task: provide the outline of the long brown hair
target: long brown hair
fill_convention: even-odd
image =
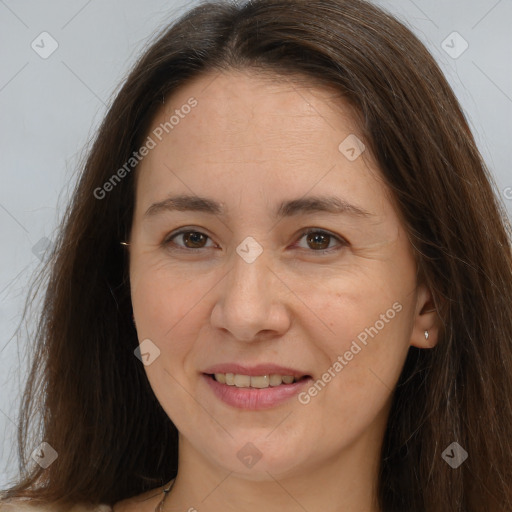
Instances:
[[[411,347],[394,395],[382,451],[379,482],[379,501],[384,512],[479,512],[512,509],[512,269],[510,228],[492,182],[457,100],[434,59],[413,33],[386,12],[362,0],[256,0],[242,4],[206,3],[196,7],[164,31],[137,62],[111,106],[91,148],[63,222],[52,258],[43,309],[37,328],[30,375],[21,406],[19,438],[20,480],[4,493],[5,498],[26,496],[49,503],[113,503],[167,483],[177,472],[177,431],[153,394],[142,365],[133,353],[139,342],[132,321],[127,255],[120,244],[130,232],[133,213],[135,169],[117,182],[103,199],[96,193],[144,142],[152,118],[168,96],[192,79],[210,70],[253,69],[283,77],[299,77],[335,88],[360,114],[362,135],[376,159],[408,233],[418,261],[419,279],[428,285],[443,324],[442,335],[434,350],[421,350]],[[28,466],[32,449],[44,439],[58,452],[58,460],[47,468]],[[455,441],[468,453],[468,459],[455,470],[442,459],[442,451]]]

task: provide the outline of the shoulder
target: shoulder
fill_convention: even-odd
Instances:
[[[75,505],[70,508],[63,509],[62,507],[55,507],[51,505],[45,505],[37,504],[25,499],[13,499],[8,501],[0,501],[0,512],[112,512],[112,507],[107,505],[89,506],[78,504]]]
[[[153,512],[163,497],[163,492],[167,485],[164,485],[141,494],[118,502],[112,507],[108,505],[104,504],[96,506],[88,506],[81,504],[77,504],[69,508],[65,508],[48,505],[37,504],[30,500],[20,498],[2,501],[0,501],[0,512],[146,512],[144,511]]]
[[[113,512],[153,512],[162,499],[163,497],[163,492],[167,485],[156,488],[133,497],[117,502],[113,507]]]

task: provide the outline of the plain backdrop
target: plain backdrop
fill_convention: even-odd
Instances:
[[[78,160],[93,135],[121,81],[145,45],[163,27],[198,2],[152,0],[0,0],[0,227],[1,239],[0,274],[0,489],[16,475],[17,463],[15,448],[18,410],[27,369],[24,347],[27,337],[23,329],[19,340],[14,334],[19,324],[31,277],[44,260],[44,249],[50,247],[76,177]],[[411,28],[427,46],[441,66],[460,101],[472,128],[481,152],[496,179],[498,192],[510,216],[512,209],[511,137],[512,127],[512,2],[508,0],[380,0],[375,2],[395,14]],[[49,56],[44,55],[57,45],[56,50]]]

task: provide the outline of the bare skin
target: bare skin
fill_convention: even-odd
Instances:
[[[206,74],[176,92],[156,115],[150,133],[194,97],[198,104],[155,145],[137,168],[136,202],[129,248],[131,293],[139,340],[149,339],[161,353],[145,370],[157,398],[180,432],[179,470],[176,482],[166,501],[164,510],[239,511],[379,512],[376,490],[380,453],[392,396],[410,345],[429,350],[437,343],[438,321],[428,288],[417,283],[415,262],[409,240],[368,150],[351,160],[339,143],[359,133],[351,109],[330,90],[280,81],[272,83],[251,71]],[[228,362],[250,365],[272,363],[297,369],[326,385],[303,395],[266,410],[243,410],[223,402],[211,390],[204,374],[211,365]],[[273,213],[281,202],[313,196],[334,196],[353,206],[340,214],[307,211],[277,219]],[[162,211],[154,215],[146,214],[151,205],[178,193],[210,198],[226,209],[226,216],[197,211]],[[114,512],[153,511],[162,496],[161,490],[118,503]],[[263,252],[250,264],[235,250],[248,236],[257,241]],[[262,457],[251,467],[241,462],[239,452],[253,446]],[[317,237],[302,234],[306,228],[314,228]],[[183,229],[194,234],[171,237]],[[371,327],[366,344],[360,342]],[[341,371],[335,368],[342,357]]]

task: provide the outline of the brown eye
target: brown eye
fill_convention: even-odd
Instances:
[[[330,252],[338,249],[341,247],[349,245],[344,239],[324,231],[316,229],[311,229],[302,233],[301,239],[305,238],[306,240],[307,247],[299,246],[301,248],[306,249],[310,249],[314,252]],[[338,242],[338,246],[329,247],[333,240]]]
[[[307,247],[299,246],[299,248],[322,254],[336,251],[343,247],[347,246],[348,242],[342,238],[324,231],[316,229],[310,229],[302,233],[300,239],[306,238]],[[205,245],[210,237],[202,232],[190,230],[182,230],[167,237],[162,244],[165,246],[174,245],[176,249],[191,250],[196,250],[214,247]],[[339,244],[330,247],[332,241],[337,241]],[[178,243],[174,240],[181,240],[181,243]]]
[[[182,235],[184,235],[183,240],[186,246],[190,248],[199,248],[203,247],[208,237],[202,233],[196,232],[187,232]],[[191,246],[187,245],[190,244]]]
[[[331,236],[321,233],[311,233],[307,235],[307,244],[313,244],[309,246],[313,249],[324,250],[328,248],[330,241]]]
[[[201,232],[195,231],[188,231],[184,230],[170,236],[164,241],[164,245],[168,245],[170,243],[177,245],[180,249],[200,249],[204,248],[206,243],[209,238],[208,236]],[[176,244],[175,239],[181,239],[182,244]]]

